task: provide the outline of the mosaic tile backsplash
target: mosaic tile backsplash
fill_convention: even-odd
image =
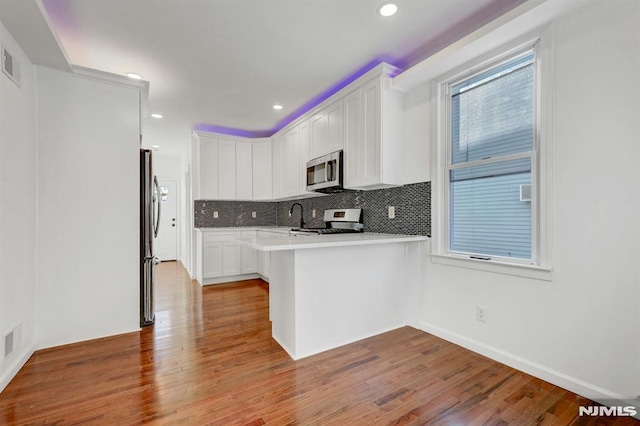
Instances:
[[[431,236],[431,182],[424,182],[398,187],[367,191],[349,191],[310,198],[273,202],[216,201],[200,200],[194,201],[195,227],[274,226],[285,226],[298,227],[300,222],[300,209],[296,207],[291,218],[288,213],[292,204],[298,201],[304,208],[304,219],[307,227],[324,227],[323,214],[325,209],[342,208],[363,208],[363,220],[366,232]],[[388,206],[395,206],[395,219],[388,219]],[[213,218],[213,211],[218,211],[218,219]],[[315,208],[317,217],[312,218],[312,212]],[[252,212],[256,212],[256,218],[252,218]]]

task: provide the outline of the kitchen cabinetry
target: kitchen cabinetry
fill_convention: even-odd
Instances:
[[[219,155],[218,168],[219,190],[219,198],[225,200],[236,200],[236,141],[220,139],[218,142]]]
[[[194,199],[249,200],[269,200],[273,199],[272,186],[272,145],[269,137],[254,142],[217,138],[204,134],[194,133],[193,158],[193,191]]]
[[[276,199],[281,198],[283,193],[282,186],[283,179],[282,175],[284,162],[282,156],[283,150],[284,152],[283,146],[285,143],[286,135],[281,135],[274,138],[272,142],[272,166],[273,174],[272,172],[273,180],[273,198]]]
[[[286,131],[276,136],[273,140],[273,198],[290,198],[307,194],[306,189],[306,181],[305,177],[306,165],[309,155],[309,122],[305,120]]]
[[[257,142],[252,144],[252,160],[253,200],[271,200],[273,197],[273,187],[272,148],[272,142],[269,140]]]
[[[245,274],[255,273],[258,272],[258,251],[252,248],[242,244],[241,251],[241,255],[242,273]],[[241,234],[242,238],[255,238],[257,234],[257,231],[242,231]]]
[[[270,264],[271,252],[265,251],[257,251],[258,261],[258,267],[257,272],[264,278],[268,280],[270,273]],[[256,232],[258,238],[270,238],[281,237],[286,234],[276,232],[264,231],[260,230]]]
[[[352,189],[373,189],[399,185],[403,184],[403,154],[402,126],[403,95],[389,88],[391,79],[382,75],[364,84],[345,98],[346,124],[344,155],[345,159],[345,187]]]
[[[236,160],[235,164],[236,178],[236,198],[240,200],[253,200],[253,174],[252,143],[248,142],[244,142],[236,141],[235,146]]]
[[[227,231],[207,230],[197,232],[196,278],[201,285],[235,281],[253,278],[257,278],[257,252],[236,241],[243,237],[255,236],[256,231]]]
[[[234,241],[223,241],[222,256],[222,271],[224,276],[240,275],[242,272],[242,254],[241,247],[239,243]]]
[[[311,159],[316,158],[344,148],[344,103],[343,99],[339,99],[321,110],[311,117],[309,122],[310,132],[310,138],[309,142]]]
[[[219,195],[218,186],[218,139],[202,136],[196,136],[194,149],[196,153],[195,158],[195,163],[197,167],[197,187],[195,184],[197,199],[217,199]]]
[[[223,255],[223,242],[219,241],[220,242],[205,242],[203,245],[203,257],[202,266],[203,270],[202,272],[203,278],[213,278],[223,276],[223,267],[222,263]]]

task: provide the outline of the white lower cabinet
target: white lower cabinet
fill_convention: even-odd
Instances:
[[[253,278],[247,274],[255,274],[257,269],[256,262],[256,253],[247,252],[238,240],[242,237],[243,232],[215,231],[200,231],[198,235],[198,242],[199,252],[197,253],[196,278],[201,285],[218,283]],[[256,231],[248,231],[250,235]]]
[[[271,256],[270,252],[259,251],[241,243],[240,239],[260,237],[261,238],[272,238],[288,236],[288,232],[278,232],[250,229],[241,231],[217,230],[206,230],[197,232],[196,279],[201,285],[222,283],[262,277],[268,280],[270,273],[270,262]]]
[[[240,243],[233,241],[224,241],[222,249],[222,266],[223,276],[242,275],[242,252]]]
[[[271,252],[265,251],[259,251],[258,254],[258,267],[257,272],[264,278],[268,279],[270,275],[270,266]],[[261,231],[257,231],[257,238],[281,237],[286,234],[279,232]]]
[[[245,274],[249,274],[258,272],[258,258],[259,252],[252,248],[242,244],[241,251],[242,251],[241,255],[242,273]],[[256,231],[243,231],[241,234],[242,238],[255,238],[257,233]]]
[[[202,260],[203,278],[215,278],[223,275],[223,265],[222,261],[223,257],[223,242],[205,242],[203,245],[203,258]]]

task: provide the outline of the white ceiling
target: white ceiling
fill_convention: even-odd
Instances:
[[[190,130],[199,124],[220,126],[268,135],[295,116],[308,103],[353,74],[382,60],[405,69],[519,4],[524,0],[395,0],[400,8],[395,16],[388,18],[379,17],[375,12],[382,0],[42,0],[53,28],[72,64],[117,74],[139,73],[150,83],[149,111],[164,114],[161,120],[145,118],[145,145],[159,144],[166,153],[178,153],[188,145]],[[271,106],[276,103],[283,104],[284,110],[274,111]]]

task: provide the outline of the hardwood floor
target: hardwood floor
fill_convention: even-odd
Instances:
[[[268,286],[260,279],[203,288],[190,280],[180,264],[173,262],[159,265],[156,299],[156,324],[139,332],[37,351],[0,396],[0,424],[56,424],[263,425],[370,425],[432,424],[437,425],[568,425],[631,425],[640,423],[630,418],[604,418],[578,417],[578,407],[591,401],[418,330],[406,327],[295,362],[271,338],[268,317]]]

